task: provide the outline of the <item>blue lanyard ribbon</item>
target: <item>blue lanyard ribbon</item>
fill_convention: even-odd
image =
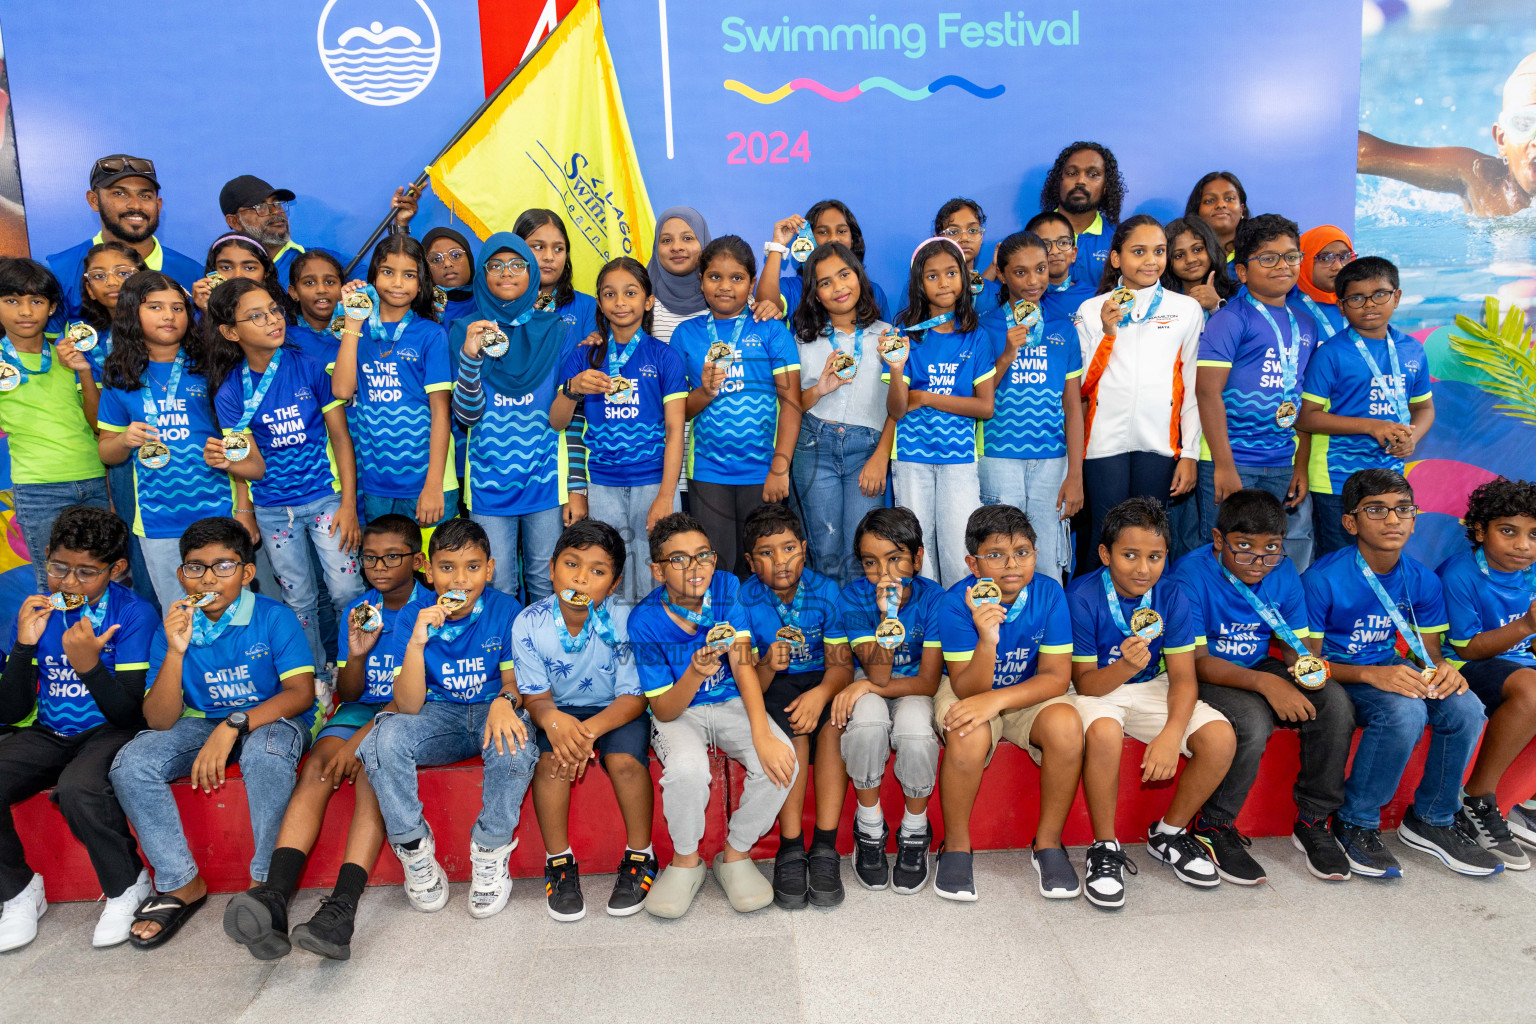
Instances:
[[[799,627],[802,615],[804,611],[808,589],[806,582],[802,579],[797,585],[797,589],[791,604],[787,605],[775,598],[774,603],[779,619],[783,625]]]
[[[856,370],[862,363],[864,328],[857,325],[852,336],[853,340],[853,348],[851,354],[854,360]],[[836,343],[836,338],[839,333],[846,336],[846,332],[840,332],[828,327],[832,337],[834,348],[841,348]]]
[[[711,611],[712,600],[710,592],[706,592],[703,598],[700,612],[695,612],[681,607],[671,602],[669,597],[663,596],[664,607],[679,617],[699,628],[704,628],[714,625],[715,621]]]
[[[82,604],[78,610],[82,618],[90,622],[95,633],[99,636],[107,608],[109,593],[105,592],[94,607],[88,603]],[[66,626],[68,622],[68,612],[64,611]]]
[[[1069,273],[1066,279],[1059,285],[1047,284],[1047,290],[1058,293],[1067,291],[1072,285],[1072,281]]]
[[[241,364],[240,370],[244,401],[244,405],[241,419],[234,428],[235,433],[245,432],[248,428],[276,376],[282,357],[283,350],[279,348],[273,352],[271,360],[259,381],[253,388],[248,361]]]
[[[1398,421],[1405,425],[1410,422],[1411,417],[1405,380],[1400,384],[1401,369],[1395,342],[1389,329],[1385,340],[1388,350],[1391,373],[1390,379],[1386,378],[1378,364],[1370,352],[1363,339],[1352,326],[1347,332],[1372,373],[1372,385],[1380,384],[1390,389],[1391,397]]]
[[[1135,316],[1135,298],[1129,304],[1130,308],[1123,313],[1118,323],[1119,327],[1124,327],[1134,322],[1139,323],[1145,322],[1155,315],[1159,308],[1164,295],[1164,288],[1159,281],[1151,289],[1153,297],[1140,317]],[[1118,287],[1125,287],[1123,277],[1119,279]]]
[[[931,328],[948,323],[954,320],[954,314],[952,311],[937,315],[914,325],[901,327],[901,331],[914,333],[925,331]]]
[[[382,304],[374,287],[372,284],[364,286],[366,291],[373,303],[368,320],[370,335],[376,339],[381,338],[385,332],[385,325],[382,319],[381,308]],[[390,352],[398,342],[409,324],[415,317],[414,310],[408,309],[396,326],[390,341]]]
[[[0,349],[3,353],[6,361],[17,368],[20,383],[25,383],[31,378],[23,365],[17,351],[8,337],[0,336]],[[50,372],[52,364],[52,353],[50,344],[45,338],[42,348],[39,375],[46,375]]]
[[[140,394],[147,425],[158,433],[158,407],[150,386],[146,383],[141,389]],[[176,397],[185,362],[185,351],[178,351],[166,385],[166,400],[169,404]],[[146,367],[146,378],[149,371]]]
[[[600,640],[612,647],[616,646],[617,640],[609,608],[610,598],[598,604],[589,606],[586,618],[577,634],[572,636],[564,623],[563,614],[559,609],[559,603],[555,604],[555,617],[559,624],[558,637],[563,651],[567,653],[576,653],[584,649],[591,635],[595,631]]]
[[[1399,634],[1403,636],[1413,654],[1420,659],[1424,667],[1434,667],[1434,663],[1431,659],[1416,628],[1411,628],[1392,599],[1387,593],[1374,572],[1357,549],[1355,556],[1355,563],[1381,606],[1386,610]]]
[[[200,607],[192,610],[192,633],[190,641],[192,646],[207,647],[214,643],[229,627],[236,617],[243,615],[245,610],[254,600],[251,590],[243,588],[239,597],[235,603],[226,608],[218,620],[210,620]]]
[[[733,327],[729,345],[733,352],[736,352],[738,343],[748,319],[748,314],[744,311],[733,318]],[[717,331],[716,318],[712,311],[704,317],[707,332],[711,346],[719,343],[720,339]]]
[[[1295,315],[1288,305],[1284,306],[1289,320],[1290,346],[1287,350],[1285,338],[1267,306],[1250,293],[1245,296],[1248,302],[1259,312],[1275,334],[1279,359],[1282,371],[1282,388],[1288,400],[1295,401],[1301,349],[1302,345],[1299,324]]]
[[[92,367],[98,381],[102,379],[106,359],[110,356],[112,349],[112,335],[110,329],[99,332],[99,342],[94,348],[82,353]]]
[[[1536,567],[1529,567],[1516,573],[1504,575],[1514,575],[1519,581],[1517,586],[1528,593],[1536,595]],[[1484,576],[1492,580],[1492,571],[1489,566],[1483,549],[1479,547],[1474,554],[1476,564]]]
[[[485,603],[483,593],[477,600],[469,616],[459,622],[451,623],[446,622],[440,627],[428,627],[429,639],[440,639],[444,642],[451,642],[456,639],[477,620],[483,611]]]
[[[1319,331],[1330,330],[1333,322],[1319,304],[1309,295],[1298,290],[1298,295],[1316,321]],[[1321,334],[1318,339],[1321,340]]]
[[[1274,607],[1262,599],[1248,586],[1218,561],[1218,565],[1226,578],[1239,592],[1270,629],[1277,636],[1300,657],[1309,655],[1311,653]]]
[[[1120,598],[1114,586],[1110,573],[1107,568],[1102,571],[1102,581],[1111,617],[1113,621],[1124,637],[1130,637],[1132,632],[1120,604]],[[1152,602],[1152,592],[1150,588],[1137,606],[1137,610],[1149,608]]]
[[[637,331],[627,344],[619,345],[615,336],[610,332],[607,345],[606,360],[606,373],[611,378],[622,376],[623,371],[639,346],[642,332]],[[618,357],[622,351],[624,359],[620,361]]]
[[[1019,593],[1005,615],[1004,624],[1012,623],[1021,615],[1028,603],[1029,597],[1029,585],[1026,584]],[[1118,602],[1116,605],[1118,611]]]

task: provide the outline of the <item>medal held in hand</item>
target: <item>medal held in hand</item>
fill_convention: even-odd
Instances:
[[[61,611],[71,611],[82,607],[86,604],[84,596],[78,594],[60,591],[50,595],[49,602],[53,609]]]
[[[1113,290],[1110,296],[1117,305],[1123,307],[1134,303],[1135,299],[1135,292],[1131,289],[1124,287],[1120,287]]]
[[[800,628],[790,625],[786,625],[779,628],[776,632],[776,638],[788,642],[795,651],[802,650],[806,644],[805,635]]]
[[[16,366],[4,361],[0,361],[0,392],[10,392],[19,386],[22,382],[21,372]]]
[[[978,604],[996,604],[1001,603],[1001,589],[991,578],[979,578],[970,589],[970,595],[973,601]]]
[[[900,586],[894,583],[883,586],[886,598],[886,616],[876,627],[875,638],[878,645],[885,650],[894,650],[904,642],[906,635],[905,625],[898,618],[900,595]]]
[[[192,597],[191,604],[191,608],[203,608],[209,606],[217,600],[220,596],[217,591],[205,591],[197,594]]]
[[[363,603],[354,608],[350,617],[351,624],[361,631],[367,633],[371,633],[381,629],[383,622],[382,613],[375,607],[367,603]]]
[[[344,314],[348,319],[360,321],[367,320],[374,307],[373,301],[364,288],[360,288],[345,295],[342,301]]]
[[[610,377],[610,387],[605,400],[617,404],[630,404],[637,401],[637,394],[633,380],[620,376]]]
[[[64,333],[64,337],[70,341],[75,349],[82,352],[92,350],[97,346],[99,339],[98,331],[89,324],[82,322],[70,323]]]
[[[462,590],[450,590],[440,595],[435,603],[446,611],[450,616],[461,610],[467,602],[468,598],[467,592]]]
[[[483,353],[493,358],[499,358],[509,350],[509,337],[498,327],[493,325],[481,328],[480,341]]]
[[[711,627],[706,635],[705,642],[706,648],[711,651],[721,651],[729,648],[734,641],[736,634],[735,628],[728,622],[720,622]]]
[[[1149,641],[1153,640],[1161,636],[1164,627],[1162,617],[1153,609],[1149,607],[1136,609],[1130,619],[1130,626],[1132,633]]]
[[[814,236],[809,223],[803,225],[790,244],[789,248],[791,257],[798,263],[803,264],[816,247]]]
[[[1012,314],[1015,325],[1030,328],[1040,321],[1040,306],[1031,300],[1021,299],[1014,302],[1012,306]]]
[[[728,342],[718,341],[710,346],[706,354],[706,362],[711,365],[727,369],[734,363],[736,356],[735,351]]]
[[[338,339],[340,339],[344,331],[347,320],[347,316],[343,313],[339,313],[334,316],[329,325],[329,332]]]
[[[246,458],[250,452],[250,436],[242,432],[229,434],[223,437],[222,444],[226,458],[232,462],[237,462]]]
[[[905,335],[898,332],[892,331],[881,335],[877,344],[878,349],[882,357],[891,363],[896,363],[905,359],[908,352],[908,341]]]
[[[845,352],[839,351],[833,357],[831,365],[835,376],[845,381],[853,379],[857,375],[858,364],[852,355]]]
[[[159,440],[151,439],[145,441],[139,448],[137,454],[138,461],[147,469],[155,470],[163,468],[171,462],[171,453],[169,448]]]
[[[1328,665],[1323,659],[1313,655],[1307,654],[1298,657],[1290,670],[1297,683],[1305,689],[1314,690],[1321,689],[1329,677]]]

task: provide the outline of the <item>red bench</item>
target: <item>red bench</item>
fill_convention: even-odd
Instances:
[[[252,843],[242,780],[236,768],[223,789],[211,795],[198,794],[184,781],[173,786],[193,853],[213,892],[232,892],[245,888]],[[972,838],[977,849],[1016,849],[1031,843],[1038,813],[1038,771],[1025,753],[1004,742],[985,775],[972,821]],[[12,808],[31,866],[45,876],[47,896],[53,900],[92,900],[101,892],[85,852],[45,793]],[[455,882],[468,879],[467,839],[480,807],[480,763],[473,761],[420,772],[420,791],[445,869]],[[622,820],[606,777],[595,767],[572,794],[571,843],[578,858],[593,872],[609,872],[617,863],[625,843]],[[1276,730],[1238,826],[1254,837],[1289,833],[1295,810],[1290,794],[1297,768],[1298,740],[1294,732]],[[1144,745],[1129,739],[1125,741],[1117,831],[1122,841],[1139,841],[1171,801],[1172,783],[1141,786],[1138,771]],[[331,886],[341,862],[353,799],[349,786],[335,796],[302,883],[307,887]],[[740,766],[718,755],[712,759],[714,779],[702,851],[711,858],[724,844],[728,812],[740,795],[743,773]],[[511,872],[520,878],[542,875],[544,851],[530,796],[524,801],[518,848],[512,855]],[[1499,790],[1503,808],[1536,792],[1536,747],[1524,750]],[[1394,827],[1409,804],[1422,768],[1426,743],[1421,741],[1397,794],[1383,813],[1385,827]],[[1068,820],[1065,836],[1068,845],[1085,845],[1093,838],[1080,792]],[[371,884],[396,884],[402,880],[398,862],[386,848],[373,869]],[[663,865],[672,855],[657,787],[653,842]],[[889,771],[881,795],[888,819],[898,820],[902,807],[901,790]],[[839,849],[850,852],[854,801],[850,792],[839,830]],[[754,848],[754,856],[771,857],[778,845],[772,832]],[[944,835],[937,793],[929,809],[937,839]],[[805,828],[813,827],[813,797],[808,791]],[[652,778],[660,778],[660,764],[652,761]]]

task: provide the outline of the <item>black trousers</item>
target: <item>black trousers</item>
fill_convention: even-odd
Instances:
[[[742,541],[742,531],[745,520],[752,511],[764,504],[762,497],[763,484],[733,485],[705,482],[689,478],[690,513],[700,521],[718,557],[716,565],[718,570],[730,572],[743,579],[749,571]]]
[[[1097,554],[1103,520],[1110,509],[1129,498],[1143,496],[1150,497],[1166,505],[1169,499],[1173,475],[1178,460],[1171,456],[1148,452],[1132,452],[1111,456],[1084,460],[1083,473],[1086,507],[1089,514],[1090,535],[1086,539],[1087,556],[1079,559],[1076,576],[1093,571],[1101,564]]]
[[[35,723],[8,736],[0,744],[0,900],[10,900],[25,888],[34,873],[28,862],[11,813],[11,806],[53,786],[53,798],[72,833],[85,846],[106,897],[119,896],[134,883],[143,867],[132,832],[107,777],[117,751],[133,738],[135,732],[104,725],[74,736],[62,737]]]

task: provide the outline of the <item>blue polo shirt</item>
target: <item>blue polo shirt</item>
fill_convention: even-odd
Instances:
[[[51,611],[33,659],[38,669],[38,691],[35,713],[36,722],[59,736],[74,736],[108,722],[65,654],[62,644],[63,633],[81,619],[84,609],[72,611]],[[111,672],[149,669],[151,645],[161,622],[151,605],[120,584],[110,583],[97,604],[107,603],[100,628],[94,629],[98,638],[115,623],[119,627],[101,651],[99,662]],[[14,619],[7,636],[6,650],[15,648],[19,631]]]
[[[903,376],[911,389],[968,398],[975,394],[975,386],[995,376],[995,357],[988,334],[979,327],[974,332],[924,330],[921,342],[910,336],[910,353],[903,367]],[[976,419],[924,406],[910,411],[896,423],[896,458],[908,462],[940,464],[971,463],[977,458]]]
[[[638,332],[621,350],[622,375],[634,384],[622,401],[611,401],[604,395],[583,395],[582,408],[584,413],[583,440],[587,449],[587,466],[591,483],[604,486],[633,487],[660,483],[663,472],[666,439],[665,404],[686,399],[689,390],[679,354],[670,346],[643,332]],[[563,382],[592,367],[593,347],[576,346],[571,350],[559,375]],[[595,368],[606,371],[606,348],[604,357]]]
[[[936,582],[920,575],[911,579],[909,596],[899,609],[896,616],[906,629],[903,642],[893,650],[892,678],[911,678],[918,674],[925,648],[941,646],[940,615],[945,595],[943,588]],[[843,588],[839,596],[839,621],[837,631],[828,630],[825,642],[851,644],[857,658],[859,645],[876,642],[876,628],[884,617],[879,611],[874,585],[862,576]]]
[[[689,667],[694,651],[704,644],[710,627],[704,626],[689,634],[665,610],[666,587],[659,586],[637,604],[629,615],[629,635],[645,697],[654,698],[672,688]],[[728,655],[722,654],[718,671],[701,684],[689,706],[697,706],[720,703],[738,698],[739,694]],[[711,603],[711,614],[715,622],[727,621],[739,589],[738,581],[730,572],[716,569],[707,592]]]
[[[352,611],[361,604],[368,603],[380,610],[382,619],[381,632],[367,656],[364,690],[358,702],[369,704],[382,704],[392,700],[393,681],[397,664],[394,654],[393,642],[399,615],[403,608],[392,610],[384,606],[380,592],[376,589],[370,589],[348,604],[338,623],[337,668],[345,667],[350,657],[349,623]],[[435,600],[435,595],[418,583],[413,586],[412,601],[429,603]]]
[[[1391,618],[1368,585],[1355,560],[1357,547],[1346,547],[1319,558],[1302,577],[1311,632],[1324,638],[1322,657],[1364,667],[1389,663],[1396,655],[1397,631]],[[1409,627],[1424,633],[1446,632],[1448,623],[1440,580],[1425,566],[1404,553],[1390,573],[1375,576]]]
[[[789,624],[801,629],[805,638],[803,653],[797,658],[793,656],[787,672],[792,674],[823,671],[825,667],[824,642],[829,630],[836,631],[839,612],[839,588],[832,580],[806,567],[802,572],[793,604],[803,602],[798,615],[793,614],[793,608],[786,609],[775,593],[754,574],[742,584],[728,618],[739,634],[749,634],[754,650],[761,655],[777,640],[776,631]]]
[[[628,606],[610,601],[606,605],[613,627],[613,643],[600,637],[594,623],[587,631],[586,641],[580,651],[566,652],[559,634],[571,635],[560,610],[558,595],[552,595],[523,610],[514,621],[511,648],[519,691],[526,695],[549,693],[557,707],[605,708],[620,696],[644,697],[635,660],[628,642]]]
[[[1501,572],[1490,565],[1486,576],[1478,566],[1473,552],[1465,551],[1448,558],[1437,570],[1449,619],[1449,638],[1453,644],[1466,645],[1480,633],[1498,628],[1524,616],[1536,596],[1526,585],[1521,574]],[[1536,668],[1536,656],[1530,648],[1534,634],[1524,637],[1506,651],[1494,656]]]
[[[174,363],[149,362],[144,373],[157,407],[156,416],[161,438],[171,452],[171,462],[160,469],[149,469],[139,462],[136,449],[128,455],[134,482],[133,532],[138,536],[158,539],[179,538],[186,528],[201,518],[232,515],[233,491],[228,473],[207,466],[203,449],[208,438],[221,436],[209,405],[205,377],[184,371],[174,397],[167,390]],[[147,422],[141,391],[104,388],[99,396],[98,425],[102,431],[124,433],[134,422]]]
[[[1280,427],[1276,417],[1281,402],[1293,401],[1299,412],[1301,387],[1309,364],[1320,343],[1316,320],[1300,301],[1289,297],[1284,308],[1265,306],[1289,347],[1291,343],[1289,311],[1296,316],[1300,346],[1295,390],[1285,393],[1277,334],[1242,288],[1227,304],[1210,315],[1199,343],[1198,366],[1229,369],[1222,393],[1233,460],[1239,466],[1282,468],[1292,465],[1296,443],[1296,427]],[[1212,455],[1202,439],[1202,459],[1209,461]]]
[[[1038,344],[1025,344],[1019,349],[1007,373],[996,380],[993,419],[980,422],[984,455],[994,458],[1029,459],[1055,459],[1067,456],[1063,399],[1066,380],[1082,376],[1081,349],[1074,326],[1068,320],[1046,316]],[[993,367],[1006,348],[1008,328],[1006,309],[999,308],[981,321],[991,343],[988,361]]]
[[[1024,607],[1012,622],[1005,622],[1000,626],[992,688],[999,689],[1027,681],[1038,673],[1039,654],[1070,654],[1073,649],[1072,623],[1064,590],[1057,581],[1036,573],[1014,601],[1024,601]],[[973,658],[979,639],[970,607],[966,603],[967,590],[978,580],[973,574],[951,587],[945,595],[940,614],[940,636],[946,662],[968,662]]]
[[[265,461],[264,478],[250,483],[254,504],[267,507],[303,505],[338,492],[340,488],[323,413],[344,404],[331,393],[330,376],[322,365],[291,347],[283,349],[279,367],[248,428]],[[244,399],[241,373],[249,368],[243,359],[226,379],[214,399],[218,420],[227,435],[243,418]],[[261,375],[251,371],[252,390],[259,386]]]
[[[719,484],[743,485],[762,484],[772,467],[778,416],[777,376],[801,368],[796,345],[782,321],[754,322],[749,309],[742,312],[746,322],[736,345],[737,355],[717,396],[692,420],[686,470],[689,478]],[[686,384],[690,390],[700,386],[707,352],[711,344],[704,316],[679,322],[669,342],[683,357]],[[715,320],[718,339],[729,343],[734,327],[734,320]]]
[[[428,639],[423,651],[427,700],[464,704],[488,703],[502,690],[501,671],[514,667],[509,641],[514,621],[523,608],[517,599],[487,586],[481,591],[482,609],[457,620],[447,620],[442,633]],[[393,657],[396,678],[403,667],[405,652],[420,612],[435,603],[438,595],[428,592],[401,609],[393,632],[390,653]],[[449,637],[447,632],[455,627],[463,627],[455,636]]]
[[[792,259],[786,257],[781,264],[780,275],[780,294],[784,305],[786,321],[791,320],[804,295],[803,264],[795,264]],[[878,283],[871,281],[871,286],[881,320],[891,322],[892,311],[886,294]]]
[[[430,394],[452,391],[456,376],[450,360],[446,335],[440,324],[416,316],[406,325],[397,342],[392,340],[399,324],[383,323],[377,332],[366,324],[357,345],[357,386],[353,432],[360,494],[400,499],[416,499],[424,488],[429,469],[432,415]],[[448,453],[443,478],[444,492],[458,487],[452,452]]]
[[[1095,220],[1076,237],[1078,250],[1068,277],[1075,281],[1082,281],[1089,289],[1084,298],[1098,293],[1098,283],[1101,279],[1117,224],[1106,220],[1102,212],[1096,212]]]
[[[61,333],[67,319],[78,318],[82,299],[82,283],[86,253],[95,245],[103,241],[103,234],[99,231],[95,236],[70,248],[46,257],[46,263],[57,279],[63,293],[64,301],[51,319],[47,329],[49,334]],[[204,275],[203,264],[164,245],[155,238],[155,248],[145,260],[147,269],[163,272],[179,283],[190,293],[193,284]]]
[[[1066,590],[1073,628],[1073,662],[1093,663],[1100,669],[1121,659],[1120,643],[1126,638],[1111,615],[1102,580],[1108,569],[1102,566],[1097,570],[1074,579]],[[1164,631],[1149,643],[1149,661],[1147,666],[1130,679],[1126,685],[1148,682],[1163,671],[1162,657],[1169,653],[1193,652],[1197,639],[1197,624],[1181,587],[1166,576],[1153,585],[1151,608],[1162,617]],[[1116,590],[1115,595],[1127,624],[1143,599],[1122,597]]]
[[[1182,557],[1169,571],[1170,578],[1184,588],[1197,629],[1197,644],[1206,644],[1209,654],[1250,669],[1268,656],[1273,632],[1238,589],[1226,578],[1212,545],[1208,544]],[[1302,640],[1310,635],[1306,603],[1300,577],[1291,561],[1287,558],[1269,572],[1252,591],[1279,614],[1282,620]]]
[[[243,600],[225,610],[224,615],[233,616],[229,625],[212,644],[201,647],[190,644],[183,659],[182,682],[185,715],[220,720],[238,710],[247,710],[279,694],[286,678],[315,670],[312,653],[296,616],[283,602],[245,590]],[[168,646],[163,626],[155,632],[150,653],[148,678],[152,684],[166,658]],[[297,719],[308,730],[314,722],[315,708],[313,704]]]

